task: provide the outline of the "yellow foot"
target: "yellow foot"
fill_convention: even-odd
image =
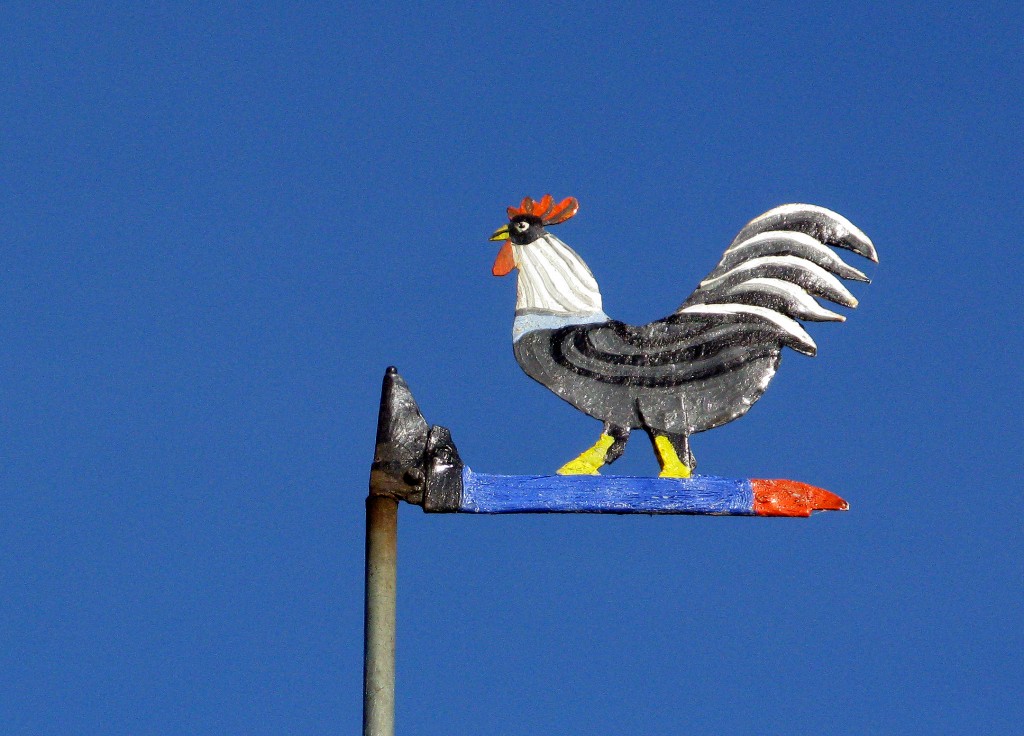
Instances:
[[[689,478],[691,475],[691,469],[680,460],[674,448],[668,438],[663,436],[656,436],[655,442],[658,458],[662,468],[659,477],[670,478]]]
[[[579,457],[565,464],[556,471],[558,475],[600,475],[598,469],[600,465],[596,466]]]
[[[607,452],[614,442],[613,438],[603,432],[595,445],[579,455],[578,457],[564,465],[555,472],[560,475],[600,475],[598,469],[603,466]]]

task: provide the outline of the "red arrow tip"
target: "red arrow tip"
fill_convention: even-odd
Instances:
[[[802,482],[778,479],[751,479],[754,498],[753,508],[755,515],[766,516],[789,516],[808,517],[813,511],[830,510],[848,511],[849,504],[839,496],[828,491]]]

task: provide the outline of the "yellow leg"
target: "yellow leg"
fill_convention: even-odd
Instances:
[[[557,470],[558,475],[599,475],[598,469],[605,464],[605,458],[608,451],[614,443],[614,438],[608,434],[602,433],[597,443],[573,460],[567,463]]]
[[[654,442],[659,461],[662,469],[658,477],[685,478],[691,477],[691,469],[680,460],[674,448],[668,438],[663,436],[656,436]]]

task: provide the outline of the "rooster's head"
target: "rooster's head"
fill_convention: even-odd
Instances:
[[[561,223],[575,215],[579,206],[578,201],[572,197],[567,198],[556,204],[550,194],[546,194],[538,202],[528,197],[523,199],[519,207],[507,207],[509,223],[496,231],[491,237],[491,241],[504,241],[491,272],[496,276],[505,276],[517,266],[512,245],[524,246],[534,242],[545,234],[544,227]]]

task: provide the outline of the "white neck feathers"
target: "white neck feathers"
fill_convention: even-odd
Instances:
[[[567,245],[551,234],[547,234],[528,245],[513,245],[514,260],[518,268],[516,313],[535,312],[557,315],[586,315],[602,312],[602,300],[597,283],[584,261]]]

